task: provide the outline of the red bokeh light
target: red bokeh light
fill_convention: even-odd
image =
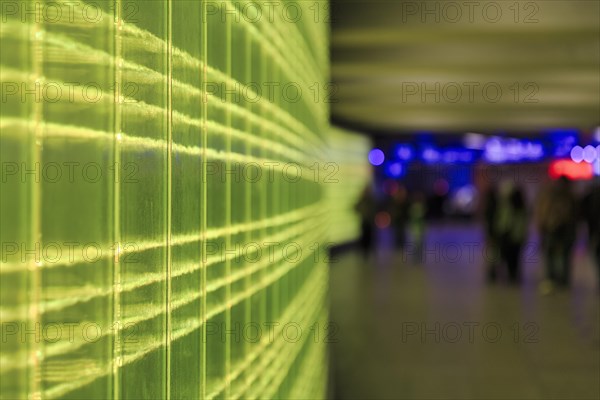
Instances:
[[[557,179],[562,176],[564,176],[572,180],[585,180],[592,179],[593,175],[593,165],[585,162],[577,163],[572,160],[566,159],[556,160],[550,164],[548,174],[553,179]]]
[[[375,225],[380,229],[384,229],[390,226],[391,221],[391,217],[389,213],[385,212],[381,211],[383,212],[378,212],[375,217]]]

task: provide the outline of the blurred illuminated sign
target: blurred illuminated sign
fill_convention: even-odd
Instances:
[[[572,180],[587,180],[593,178],[593,169],[591,164],[587,163],[578,163],[572,160],[566,159],[559,160],[556,160],[551,163],[549,167],[549,174],[551,178],[556,179],[562,176],[564,176]]]
[[[494,137],[488,140],[485,146],[483,156],[486,161],[493,163],[517,162],[526,161],[540,161],[544,156],[544,150],[542,144],[534,141],[511,139],[505,139]]]
[[[372,165],[381,166],[384,174],[389,177],[396,178],[406,175],[411,163],[416,162],[433,165],[471,164],[480,161],[493,164],[524,163],[533,163],[547,160],[568,158],[577,163],[584,162],[594,165],[595,172],[597,161],[600,157],[600,147],[596,143],[582,147],[578,145],[579,140],[578,131],[570,129],[563,130],[559,129],[545,132],[538,139],[529,139],[495,136],[489,137],[475,133],[466,133],[459,144],[455,143],[439,146],[429,134],[418,134],[415,141],[411,143],[393,143],[386,155],[380,148],[374,148],[369,154],[369,160]],[[600,130],[594,134],[594,139],[600,138]]]

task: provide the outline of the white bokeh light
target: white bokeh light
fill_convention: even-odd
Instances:
[[[595,147],[588,145],[583,150],[583,160],[588,163],[593,163],[596,159],[597,155],[597,151]]]
[[[574,162],[579,163],[583,161],[583,148],[580,146],[576,146],[574,147],[573,147],[570,154],[571,158]]]

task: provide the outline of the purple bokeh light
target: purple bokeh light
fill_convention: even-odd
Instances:
[[[370,151],[368,157],[370,163],[375,166],[378,166],[384,163],[385,159],[385,155],[381,149],[375,148]]]

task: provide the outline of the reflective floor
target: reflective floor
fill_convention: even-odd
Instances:
[[[428,229],[421,263],[417,259],[414,249],[394,250],[388,233],[382,235],[378,249],[365,261],[361,253],[351,250],[336,257],[331,265],[331,318],[335,331],[331,330],[333,396],[339,399],[600,399],[600,342],[598,281],[594,267],[583,246],[577,246],[574,256],[572,289],[557,290],[549,295],[541,295],[538,286],[542,273],[542,262],[535,240],[528,243],[523,254],[523,280],[521,286],[511,286],[501,275],[495,284],[487,284],[485,271],[486,259],[493,259],[485,251],[480,230],[474,225],[438,225]]]

